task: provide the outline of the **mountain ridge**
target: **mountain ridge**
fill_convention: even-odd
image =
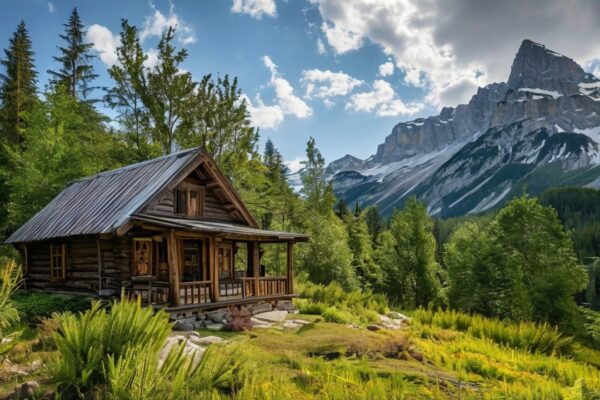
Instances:
[[[332,180],[336,195],[350,203],[358,202],[364,205],[377,205],[384,214],[388,214],[408,197],[414,195],[426,201],[431,215],[450,216],[479,212],[499,206],[509,199],[517,189],[551,165],[568,174],[600,164],[600,80],[583,70],[574,60],[553,51],[538,43],[525,39],[515,56],[507,82],[493,83],[478,89],[467,104],[442,108],[440,114],[397,124],[372,156],[363,161],[349,154],[332,162],[327,168],[328,179]],[[600,186],[600,174],[591,173],[579,185]],[[536,182],[536,186],[547,187],[562,184],[553,179],[548,179],[547,184]],[[489,182],[495,182],[495,188],[489,188]]]

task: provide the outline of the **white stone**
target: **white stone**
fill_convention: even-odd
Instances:
[[[213,336],[199,337],[194,336],[189,338],[190,341],[196,344],[201,346],[205,346],[216,343],[224,343],[227,341],[217,336]]]
[[[270,322],[279,322],[284,321],[287,317],[288,313],[285,311],[269,311],[271,312],[267,312],[255,315],[255,318],[263,321]]]
[[[408,317],[398,312],[392,311],[388,313],[387,312],[387,317],[392,319],[396,319],[400,320],[409,319]]]
[[[300,319],[292,319],[291,322],[302,325],[307,325],[311,323],[312,322]]]
[[[208,323],[210,324],[206,324],[206,329],[214,331],[221,331],[224,327],[225,326],[221,323]]]
[[[290,320],[286,320],[288,321],[284,321],[281,326],[284,328],[293,329],[303,326],[302,324],[297,324]]]

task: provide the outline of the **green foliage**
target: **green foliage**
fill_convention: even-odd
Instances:
[[[95,57],[89,53],[93,44],[84,42],[86,32],[79,16],[77,8],[74,8],[67,23],[63,24],[65,31],[60,36],[66,43],[66,47],[59,47],[60,55],[52,58],[61,65],[58,71],[50,70],[47,72],[53,76],[53,84],[63,86],[71,97],[85,99],[92,89],[89,83],[98,76],[93,71],[93,66],[89,63]]]
[[[399,304],[406,308],[413,308],[419,306],[426,307],[432,304],[439,304],[443,302],[441,291],[440,276],[442,272],[435,260],[436,243],[432,231],[433,223],[427,212],[425,205],[413,197],[407,201],[404,209],[394,212],[391,221],[391,229],[380,236],[376,259],[383,272],[383,289],[393,303]]]
[[[0,258],[0,355],[6,353],[13,345],[12,341],[17,337],[16,333],[7,336],[3,335],[6,330],[12,327],[20,321],[20,316],[17,309],[14,304],[12,297],[14,293],[21,283],[21,269],[14,260]]]
[[[156,313],[150,308],[142,308],[139,302],[128,301],[124,297],[120,302],[116,301],[112,303],[110,313],[106,313],[99,302],[95,302],[89,310],[78,315],[67,313],[60,318],[59,331],[53,335],[60,355],[52,370],[53,378],[63,390],[84,393],[92,389],[97,385],[107,383],[110,363],[123,358],[133,349],[149,353],[158,353],[170,331],[167,314],[160,312]]]
[[[369,289],[376,288],[381,286],[382,275],[380,270],[373,260],[373,247],[367,224],[363,213],[354,214],[350,213],[343,218],[348,235],[348,245],[353,255],[352,265],[360,281],[362,288]]]
[[[521,321],[517,324],[484,317],[476,314],[470,315],[451,310],[444,311],[440,310],[435,311],[419,309],[412,313],[412,317],[424,325],[436,326],[440,328],[456,330],[467,333],[476,338],[489,339],[498,344],[512,348],[523,350],[530,353],[539,353],[548,354],[563,353],[568,350],[573,338],[563,336],[557,327],[553,327],[546,323],[538,324]]]
[[[572,331],[579,327],[578,314],[573,295],[585,287],[587,279],[583,269],[577,262],[570,237],[560,223],[554,209],[542,206],[536,199],[523,196],[513,200],[495,216],[491,222],[483,226],[465,224],[457,230],[446,247],[449,279],[449,292],[450,305],[462,311],[482,313],[489,316],[497,316],[514,320],[545,321]]]
[[[49,318],[55,313],[60,313],[67,312],[76,313],[84,311],[90,308],[91,303],[91,299],[80,295],[74,295],[20,291],[13,296],[13,302],[15,307],[21,316],[22,321],[31,325],[39,323],[41,318]]]

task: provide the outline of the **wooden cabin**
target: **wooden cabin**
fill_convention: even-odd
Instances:
[[[44,208],[8,238],[7,242],[18,248],[22,255],[26,284],[29,289],[56,292],[73,292],[97,295],[118,295],[123,289],[132,296],[140,296],[145,303],[173,311],[206,309],[293,298],[293,258],[294,243],[308,240],[306,235],[261,229],[225,176],[220,172],[214,160],[203,150],[194,148],[89,177],[73,182]],[[266,246],[277,246],[283,261],[278,272],[264,266],[261,259]]]

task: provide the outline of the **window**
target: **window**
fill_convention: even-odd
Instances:
[[[133,276],[151,276],[153,271],[152,264],[152,244],[153,242],[151,238],[138,238],[133,241],[134,250],[133,255]]]
[[[176,189],[175,196],[175,210],[176,214],[184,215],[190,217],[199,217],[203,215],[204,201],[204,190],[199,187],[194,187],[184,186]]]
[[[230,244],[221,244],[218,248],[217,258],[219,273],[220,278],[226,279],[230,278],[234,278],[232,273],[233,267],[233,246]]]
[[[66,274],[66,244],[50,244],[50,263],[51,281],[64,281]]]

